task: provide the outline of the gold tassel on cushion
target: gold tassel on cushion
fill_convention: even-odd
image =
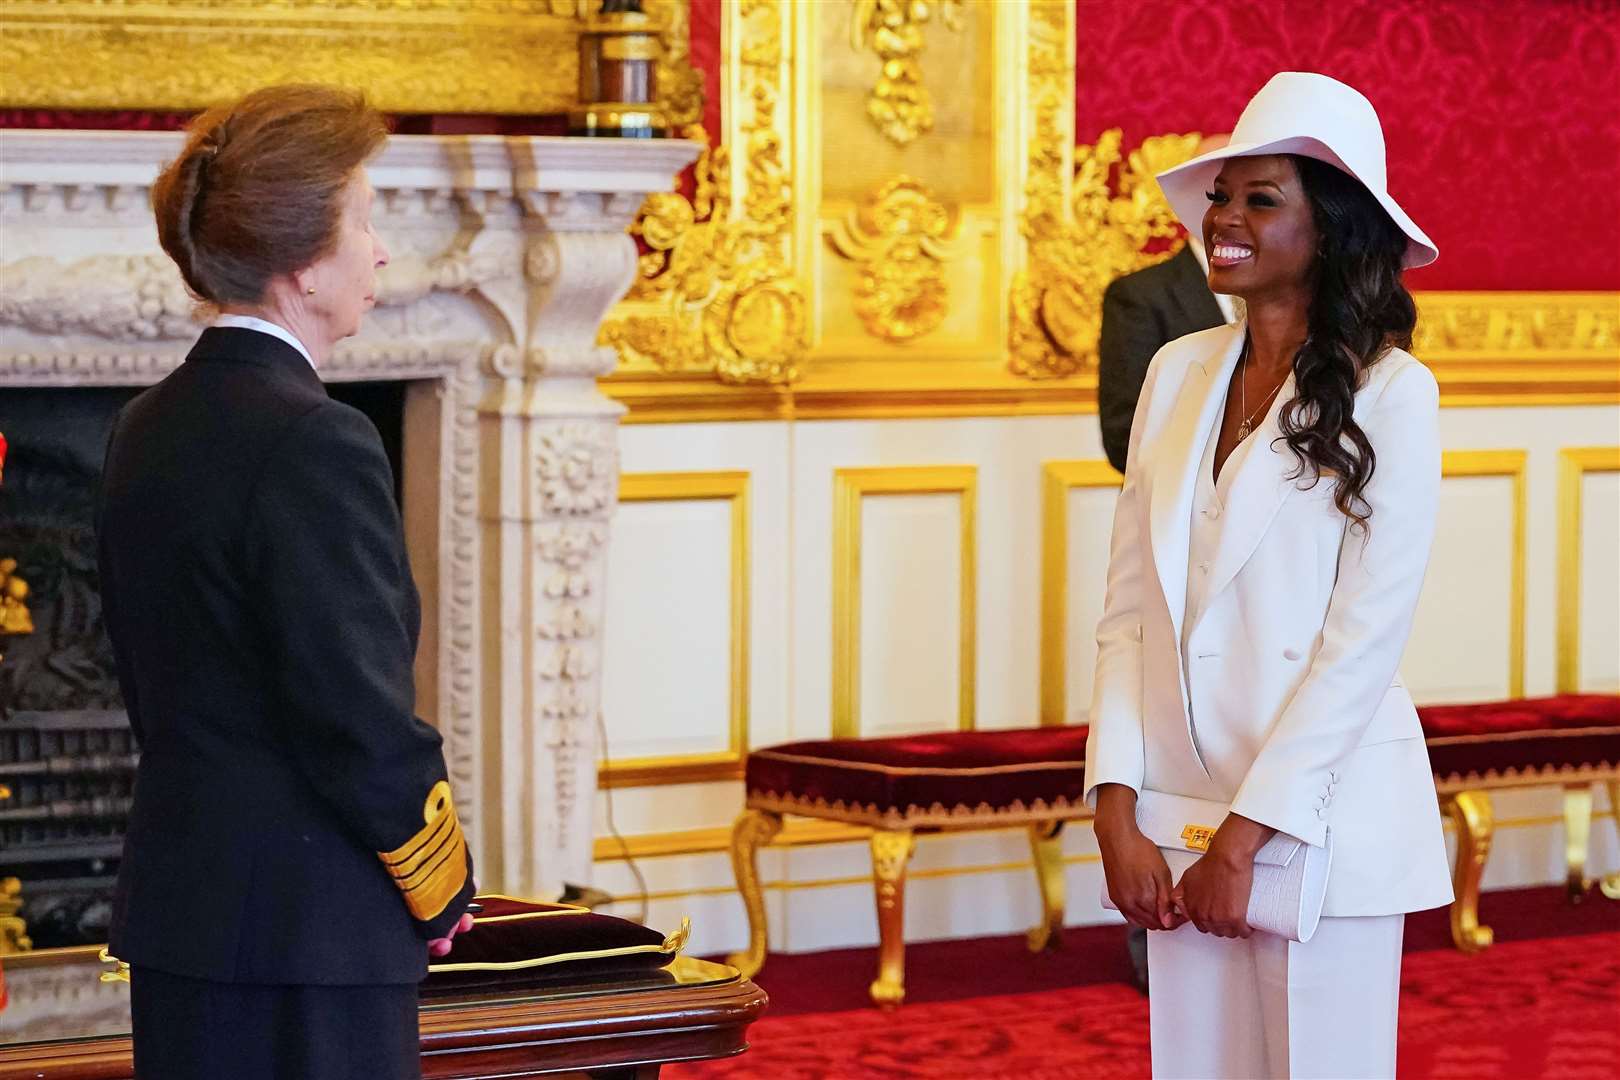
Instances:
[[[424,808],[425,827],[396,850],[378,854],[400,889],[413,916],[420,921],[429,921],[438,916],[466,883],[466,844],[447,781],[440,780],[430,792]]]

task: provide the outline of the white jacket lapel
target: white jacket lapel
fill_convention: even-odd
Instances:
[[[1281,407],[1294,396],[1294,382],[1291,374],[1278,392],[1263,422],[1232,455],[1225,468],[1236,470],[1228,481],[1220,532],[1211,566],[1204,609],[1233,579],[1253,553],[1285,501],[1297,489],[1292,477],[1298,462],[1285,445],[1272,446],[1282,435],[1279,422]]]
[[[1150,497],[1150,546],[1177,640],[1180,641],[1185,605],[1191,505],[1196,483],[1196,475],[1210,431],[1220,414],[1226,396],[1221,392],[1235,367],[1246,332],[1244,323],[1233,326],[1224,349],[1190,365],[1173,410],[1155,444],[1151,461],[1144,463],[1153,485]]]

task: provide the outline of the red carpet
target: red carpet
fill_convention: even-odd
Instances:
[[[1051,1080],[1085,1077],[1145,1077],[1149,1073],[1147,1000],[1127,985],[1119,927],[1070,930],[1062,953],[1031,957],[1011,938],[934,943],[908,949],[908,1002],[892,1015],[862,1004],[875,959],[871,949],[772,958],[759,980],[774,999],[766,1017],[751,1029],[752,1050],[732,1061],[665,1067],[669,1080],[889,1080],[893,1078]],[[1605,1080],[1620,1076],[1620,905],[1595,898],[1571,910],[1553,888],[1488,895],[1484,921],[1495,923],[1498,945],[1474,957],[1445,946],[1443,911],[1410,919],[1401,1015],[1400,1072],[1405,1080],[1516,1080],[1533,1077]]]

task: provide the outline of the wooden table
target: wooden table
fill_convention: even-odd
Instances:
[[[659,972],[584,983],[567,983],[498,992],[480,991],[424,1000],[421,1013],[423,1075],[426,1080],[488,1080],[527,1077],[588,1077],[594,1080],[650,1080],[665,1063],[728,1057],[747,1050],[746,1029],[766,1008],[766,994],[732,967],[683,957]],[[0,1080],[129,1080],[132,1076],[131,1038],[120,1032],[0,1046]]]

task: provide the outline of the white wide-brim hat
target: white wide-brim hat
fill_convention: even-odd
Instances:
[[[1437,247],[1388,193],[1385,148],[1381,123],[1371,103],[1360,92],[1332,78],[1317,73],[1281,72],[1272,77],[1244,108],[1227,145],[1158,174],[1158,180],[1174,212],[1192,235],[1201,239],[1208,193],[1225,159],[1272,154],[1296,154],[1326,162],[1355,178],[1373,195],[1409,239],[1403,265],[1408,268],[1428,265],[1438,257]]]

